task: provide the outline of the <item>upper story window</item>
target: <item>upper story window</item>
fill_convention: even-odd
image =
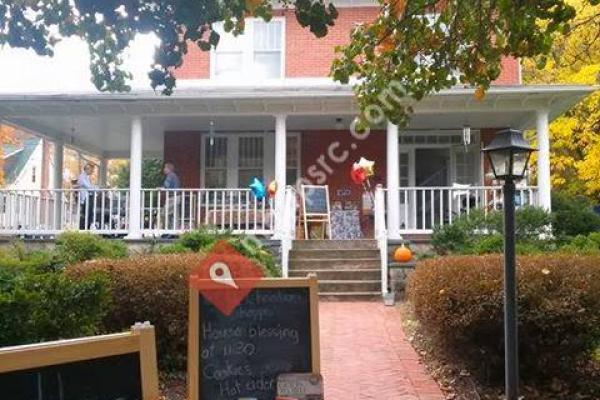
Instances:
[[[273,79],[281,78],[283,74],[283,20],[275,18],[268,23],[258,19],[251,19],[247,20],[244,34],[236,37],[223,31],[222,25],[217,25],[217,29],[221,35],[220,42],[212,54],[211,71],[211,76],[217,79],[240,80]]]

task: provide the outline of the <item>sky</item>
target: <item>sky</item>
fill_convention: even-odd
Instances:
[[[54,57],[43,57],[36,55],[33,50],[15,49],[5,46],[0,49],[0,93],[21,93],[45,91],[58,92],[71,92],[92,91],[96,90],[90,80],[89,63],[89,53],[84,42],[76,38],[68,38],[56,45]],[[138,35],[128,50],[125,67],[135,76],[131,85],[135,88],[150,89],[147,73],[150,69],[154,47],[158,41],[154,35]]]

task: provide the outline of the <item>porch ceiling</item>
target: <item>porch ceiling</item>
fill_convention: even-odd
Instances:
[[[51,138],[64,138],[66,144],[109,157],[127,156],[129,149],[130,117],[135,114],[144,117],[144,151],[149,155],[162,153],[164,131],[183,130],[207,131],[210,120],[215,121],[216,131],[255,131],[274,130],[274,114],[288,114],[287,127],[289,131],[320,129],[334,129],[337,118],[343,118],[342,122],[347,128],[356,112],[356,107],[350,87],[334,84],[327,80],[301,81],[287,80],[282,82],[257,86],[218,86],[205,83],[200,84],[192,82],[180,89],[171,97],[160,96],[151,91],[138,91],[126,94],[34,94],[22,95],[0,94],[0,119]],[[542,108],[550,110],[550,118],[555,118],[594,90],[588,86],[499,86],[491,88],[483,102],[474,100],[473,89],[457,88],[441,92],[424,100],[416,105],[409,129],[429,130],[456,129],[468,124],[475,128],[497,127],[532,128],[535,116],[533,111]]]

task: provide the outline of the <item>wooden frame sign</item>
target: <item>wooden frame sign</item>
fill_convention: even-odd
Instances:
[[[329,194],[328,185],[301,185],[302,212],[302,216],[304,223],[305,239],[309,239],[309,232],[308,227],[310,223],[316,222],[324,224],[323,231],[323,236],[325,236],[325,229],[327,229],[327,235],[330,240],[332,238],[331,229],[331,218]]]
[[[154,327],[148,323],[134,325],[129,332],[0,348],[0,392],[2,398],[24,398],[34,400],[52,398],[77,399],[82,398],[136,400],[159,400],[159,394],[157,364]]]
[[[260,280],[238,279],[235,283],[241,288],[252,288],[230,315],[222,313],[196,288],[190,286],[188,354],[188,400],[273,400],[277,395],[277,380],[280,375],[288,373],[320,374],[319,320],[318,311],[318,292],[316,275],[305,278],[275,279],[265,278]]]

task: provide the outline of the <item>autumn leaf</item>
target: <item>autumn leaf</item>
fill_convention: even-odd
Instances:
[[[484,87],[482,86],[478,86],[475,91],[474,94],[474,98],[478,101],[483,101],[486,95],[486,92]]]
[[[406,9],[407,4],[407,0],[392,0],[390,4],[391,5],[391,9],[394,15],[398,18],[400,18],[404,13]]]

